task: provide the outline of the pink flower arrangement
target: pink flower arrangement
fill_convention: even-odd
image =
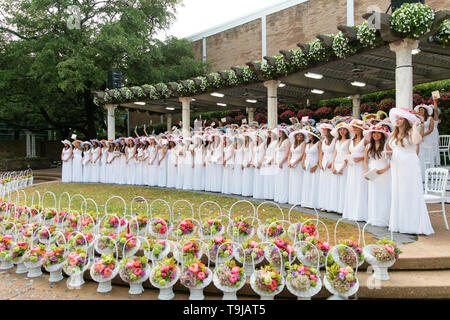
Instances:
[[[210,270],[202,263],[195,259],[192,261],[183,268],[180,279],[181,284],[185,285],[187,287],[191,288],[195,287],[200,284],[202,284],[205,279],[210,276]]]

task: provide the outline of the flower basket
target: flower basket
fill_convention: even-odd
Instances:
[[[69,276],[67,283],[68,289],[78,288],[82,286],[85,282],[83,277],[84,273],[89,267],[89,259],[87,254],[87,250],[84,250],[79,248],[72,251],[68,254],[67,258],[63,264],[63,269],[65,273]]]
[[[279,219],[275,218],[271,218],[273,219],[267,219],[265,224],[260,225],[257,230],[257,235],[261,241],[265,241],[274,238],[283,236],[285,233],[285,229],[282,223]]]
[[[154,240],[150,240],[149,243],[149,249],[144,250],[144,254],[149,260],[154,261],[159,261],[164,259],[170,252],[170,244],[168,240],[163,240],[158,239]]]
[[[293,294],[297,296],[298,300],[310,300],[312,296],[313,296],[320,292],[322,285],[318,269],[314,268],[309,268],[303,265],[297,265],[295,264],[290,267],[287,273],[286,282],[286,286],[289,291]]]
[[[235,259],[239,262],[244,265],[244,271],[246,276],[250,277],[254,270],[253,265],[257,265],[261,263],[265,258],[263,250],[259,244],[255,241],[249,239],[242,244],[235,250],[234,255]]]
[[[234,260],[228,260],[225,264],[216,267],[213,277],[213,282],[216,287],[223,292],[223,300],[237,300],[236,292],[240,290],[245,284],[246,274],[245,276],[244,267],[239,267]]]
[[[90,275],[94,281],[98,282],[97,292],[102,293],[106,293],[112,291],[111,280],[119,273],[119,266],[117,254],[117,249],[116,252],[116,258],[111,254],[106,255],[102,255],[101,258],[96,258],[92,264],[90,270]]]
[[[281,270],[281,275],[285,277],[285,268],[289,267],[289,266],[296,258],[296,252],[294,248],[287,240],[281,238],[271,239],[269,246],[268,244],[264,249],[264,254],[267,261],[276,268]]]
[[[139,250],[141,246],[141,242],[139,238],[132,234],[126,234],[122,237],[120,237],[118,242],[119,252],[119,254],[120,252],[122,257],[127,257],[135,255],[138,250]]]
[[[250,285],[254,292],[260,295],[261,300],[273,300],[275,296],[281,292],[284,288],[285,284],[284,278],[280,274],[272,265],[268,265],[260,268],[254,271],[250,278]]]
[[[167,238],[173,227],[173,225],[171,222],[164,218],[156,218],[155,220],[151,221],[151,223],[149,227],[149,234],[154,237],[157,238]]]
[[[234,218],[232,224],[228,224],[227,232],[233,242],[242,243],[248,239],[252,238],[255,233],[255,228],[253,224],[246,222],[246,220],[251,219],[253,223],[256,218],[252,217],[243,218],[243,216],[239,216]]]
[[[202,241],[195,239],[189,239],[182,242],[176,245],[173,253],[174,257],[177,261],[181,263],[182,261],[187,262],[195,259],[200,260],[203,254]]]
[[[359,282],[357,278],[357,266],[354,271],[350,266],[345,267],[341,267],[338,263],[334,262],[330,267],[326,266],[326,272],[324,280],[324,284],[328,291],[335,296],[332,298],[348,299],[348,297],[354,295],[358,291],[359,287]],[[343,244],[339,244],[333,247],[327,257],[335,251],[341,247],[345,247],[352,251],[356,257],[357,253],[351,248]]]
[[[171,259],[167,258],[160,262],[151,270],[150,281],[152,285],[160,290],[158,297],[159,300],[171,300],[175,296],[172,288],[178,280],[180,276],[179,267],[176,263],[173,257]]]
[[[342,266],[349,266],[353,268],[361,266],[364,262],[364,256],[362,248],[354,241],[351,239],[347,240],[339,241],[339,244],[346,246],[340,246],[338,250],[333,250],[332,257],[333,255],[333,260]],[[352,251],[346,247],[348,247],[354,250]],[[354,252],[357,252],[355,257]]]
[[[194,235],[197,229],[197,227],[195,223],[194,224],[195,219],[185,219],[182,221],[177,225],[173,229],[173,234],[177,239],[185,237],[189,237]]]
[[[24,264],[28,271],[27,277],[29,278],[38,277],[42,275],[42,273],[41,268],[46,254],[45,247],[42,246],[44,245],[38,245],[30,248],[24,255]]]
[[[328,256],[330,248],[328,242],[323,242],[314,238],[310,237],[305,239],[305,243],[302,242],[300,246],[297,250],[297,256],[299,261],[303,264],[309,267],[316,266],[319,261],[319,267],[325,266],[327,260],[330,265],[333,261],[332,256]],[[316,247],[318,250],[317,252]]]
[[[12,240],[12,236],[4,235],[0,235],[0,262],[1,262],[0,266],[0,270],[6,270],[10,269],[14,266],[10,256],[9,253],[13,246]]]
[[[102,255],[105,254],[113,254],[116,247],[116,243],[118,240],[118,235],[114,233],[106,233],[103,235],[98,237],[97,241],[95,241],[94,247],[97,252]]]
[[[208,219],[205,223],[202,224],[201,228],[199,228],[199,235],[202,240],[209,240],[217,236],[220,236],[224,234],[226,230],[225,226],[222,224],[222,220],[217,217],[216,218],[212,218]]]
[[[50,273],[49,282],[58,282],[62,280],[63,276],[61,270],[62,270],[65,257],[65,246],[56,246],[56,244],[50,244],[50,250],[48,250],[46,255],[44,259],[43,265],[46,271]]]
[[[182,269],[180,279],[180,283],[187,288],[189,288],[190,292],[189,300],[204,300],[203,289],[209,285],[212,281],[213,276],[211,270],[202,263],[196,259],[187,263]]]
[[[148,261],[146,257],[138,257],[135,256],[122,259],[120,263],[120,269],[119,274],[122,280],[130,285],[129,294],[140,294],[144,291],[143,284],[150,276],[150,266],[148,265]]]
[[[27,267],[24,264],[24,255],[28,249],[29,247],[28,243],[24,241],[17,241],[19,242],[15,243],[10,251],[10,259],[12,259],[13,263],[17,266],[16,273],[19,274],[27,273],[28,271]]]
[[[145,236],[147,232],[148,228],[148,223],[149,221],[147,217],[137,216],[131,219],[129,223],[129,228],[130,232],[135,234],[139,236]]]
[[[38,234],[39,238],[38,238],[40,243],[45,244],[49,244],[50,239],[52,238],[52,234],[56,231],[56,229],[54,225],[46,227],[44,226],[43,226],[39,229]],[[52,240],[55,241],[55,239]]]
[[[221,236],[217,236],[208,243],[208,259],[218,264],[223,263],[228,260],[230,260],[233,256],[234,251],[232,242],[229,240],[227,240]]]

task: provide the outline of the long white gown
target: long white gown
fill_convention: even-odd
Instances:
[[[343,214],[343,218],[356,221],[368,221],[368,208],[367,204],[368,196],[368,182],[364,177],[364,162],[363,160],[353,164],[349,163],[348,166],[346,189],[347,189]],[[365,148],[364,143],[364,137],[355,147],[353,140],[350,143],[349,148],[350,154],[354,157],[363,157]]]
[[[119,160],[117,166],[118,164],[117,171],[118,179],[118,183],[122,185],[127,184],[128,176],[128,166],[126,163],[126,156],[125,152],[121,152],[120,157],[116,160]]]
[[[206,169],[203,165],[203,145],[200,144],[198,147],[194,148],[194,161],[193,184],[193,190],[204,190],[205,188],[205,169]]]
[[[303,184],[301,200],[301,204],[303,207],[316,208],[318,207],[319,179],[320,169],[318,166],[313,173],[310,172],[311,168],[317,164],[319,157],[319,151],[318,146],[320,142],[318,141],[313,145],[310,143],[306,144],[305,153],[305,167],[306,169],[303,176]]]
[[[137,157],[135,168],[135,184],[138,185],[142,185],[143,183],[143,168],[142,164],[145,163],[141,160],[140,160],[143,155],[143,148],[138,148],[136,149]]]
[[[260,169],[257,168],[258,165],[264,157],[265,144],[264,143],[260,143],[259,145],[254,147],[255,156],[254,158],[254,162],[255,170],[254,168],[253,190],[253,198],[260,199],[264,199],[264,185],[265,177],[263,174],[263,164],[262,164]]]
[[[434,121],[434,128],[435,128],[430,135],[433,137],[431,137],[432,143],[432,147],[434,158],[434,163],[436,167],[439,167],[441,164],[440,154],[439,147],[439,136],[438,125],[439,125],[437,121]]]
[[[302,167],[301,159],[295,166],[294,168],[289,168],[289,196],[288,203],[293,205],[301,203],[301,196],[304,171]],[[295,149],[293,143],[291,146],[291,159],[290,164],[292,164],[296,161],[299,160],[302,155],[302,150],[306,142],[301,142]]]
[[[167,157],[167,153],[164,158],[163,160],[164,149],[160,149],[158,153],[158,158],[161,162],[159,166],[158,167],[158,186],[161,187],[166,187],[167,183],[167,164],[168,162]]]
[[[176,149],[176,154],[178,158],[178,163],[176,177],[176,187],[177,189],[181,189],[183,188],[184,170],[184,162],[185,154],[184,145],[180,144],[178,144]]]
[[[323,140],[322,145],[322,153],[323,151],[322,164],[324,170],[320,170],[319,179],[319,183],[318,208],[325,210],[332,211],[334,210],[332,202],[331,189],[332,182],[335,178],[335,175],[333,175],[331,168],[327,168],[333,159],[332,160],[335,147],[335,139],[333,139],[329,146]]]
[[[74,182],[83,182],[83,167],[82,160],[83,160],[82,156],[82,152],[80,149],[74,148],[73,149],[73,153],[72,172],[72,177],[71,181]]]
[[[206,160],[206,165],[204,173],[205,177],[204,178],[204,190],[208,192],[212,190],[212,186],[213,180],[215,177],[215,169],[214,164],[212,161],[212,152],[213,154],[212,144],[209,144],[206,148],[206,157],[205,162]]]
[[[274,200],[275,190],[275,177],[278,172],[278,167],[275,163],[276,157],[276,147],[278,142],[275,140],[270,143],[266,150],[266,154],[264,163],[265,163],[262,173],[264,176],[264,199],[270,200]],[[268,163],[271,161],[271,164]]]
[[[62,162],[62,182],[66,183],[72,181],[72,166],[73,161],[71,155],[72,148],[66,148],[68,149],[63,149],[62,154],[64,160],[68,160]]]
[[[348,166],[346,166],[342,174],[333,174],[334,178],[331,182],[331,192],[330,190],[331,198],[331,202],[332,210],[338,213],[342,213],[344,209],[346,189],[347,176]],[[348,154],[348,149],[351,139],[347,139],[343,141],[337,141],[335,146],[336,150],[336,157],[334,162],[335,170],[338,171],[343,167],[344,163],[344,156]]]
[[[149,149],[149,157],[147,161],[147,167],[148,169],[146,174],[147,176],[148,185],[153,187],[158,185],[158,157],[157,153],[158,151],[156,147],[154,146],[149,146],[148,151]],[[155,159],[151,165],[151,161],[155,158]],[[156,159],[155,157],[156,154]]]
[[[288,139],[285,139],[278,148],[278,145],[275,150],[275,165],[278,169],[278,173],[274,177],[274,182],[275,186],[274,191],[274,201],[280,203],[287,203],[289,199],[289,173],[288,162],[287,160],[283,163],[282,168],[279,168],[279,165],[284,157],[288,147],[287,145],[289,141]]]
[[[232,180],[232,193],[238,195],[242,195],[243,179],[243,174],[244,170],[242,168],[244,160],[244,150],[243,146],[238,147],[240,148],[234,150],[235,154],[234,164],[234,168]]]
[[[177,149],[173,148],[167,151],[167,156],[166,154],[167,160],[167,176],[166,187],[169,188],[176,188],[177,172],[179,163],[176,167],[177,161],[176,150]]]
[[[101,158],[97,159],[97,157],[99,157],[101,149],[102,148],[99,147],[91,149],[92,159],[92,161],[96,161],[90,164],[90,175],[89,182],[95,183],[99,183],[100,169],[100,164]],[[98,159],[97,160],[97,161],[94,160]]]
[[[108,183],[106,175],[107,171],[106,161],[108,152],[108,148],[104,148],[100,150],[102,150],[102,154],[100,160],[99,158],[100,163],[100,167],[99,182],[102,183]]]
[[[214,177],[211,183],[211,191],[214,192],[218,192],[220,193],[222,188],[223,168],[223,160],[222,147],[222,143],[219,143],[218,147],[213,148],[212,159],[213,159]]]
[[[111,183],[115,183],[114,177],[115,173],[114,171],[115,161],[118,159],[114,159],[112,162],[105,165],[106,169],[105,178],[105,182],[109,184]],[[113,158],[115,154],[114,151],[108,151],[107,154],[107,161],[109,162]]]
[[[233,180],[232,182],[234,171],[234,146],[235,145],[231,144],[224,149],[224,160],[228,159],[225,168],[223,169],[223,173],[221,189],[221,193],[224,194],[231,194],[233,190]]]
[[[390,139],[389,144],[393,152],[391,162],[392,192],[390,212],[389,231],[411,234],[422,234],[429,235],[434,233],[424,199],[424,195],[420,170],[420,164],[419,159],[416,153],[416,146],[410,140],[410,138],[404,138],[404,147]]]
[[[127,157],[128,162],[126,170],[127,174],[126,184],[131,185],[135,185],[136,183],[136,167],[137,163],[133,154],[134,148],[132,147],[127,147],[128,156]]]
[[[421,173],[422,181],[426,180],[425,179],[425,172],[427,168],[431,168],[435,167],[435,154],[433,151],[434,144],[433,143],[433,137],[434,139],[433,132],[428,135],[423,137],[423,140],[419,148],[419,157],[421,168]],[[424,132],[428,131],[430,127],[431,117],[428,117],[427,121],[424,124]],[[434,127],[433,130],[434,132]]]
[[[391,185],[392,181],[390,169],[373,179],[368,181],[368,201],[367,205],[368,209],[368,223],[372,225],[383,227],[387,227],[389,224],[391,200]],[[386,168],[390,162],[385,157],[377,158],[372,157],[369,152],[368,170],[376,169],[378,170]]]
[[[242,175],[242,196],[252,197],[253,195],[253,188],[254,170],[256,169],[254,169],[251,164],[247,169],[247,165],[252,163],[252,155],[253,145],[251,144],[250,143],[250,147],[245,148],[244,146],[243,149],[243,154],[244,152],[243,161],[244,169]]]
[[[91,163],[90,161],[91,149],[90,149],[86,151],[83,151],[83,178],[82,182],[85,183],[89,183],[91,178]]]
[[[191,143],[187,149],[185,153],[184,161],[183,166],[183,190],[191,190],[193,189],[194,169],[192,168],[192,164],[194,160],[194,156],[192,154],[194,147]]]

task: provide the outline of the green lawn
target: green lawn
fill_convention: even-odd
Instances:
[[[92,198],[97,204],[100,217],[105,214],[105,203],[112,196],[120,196],[126,201],[126,214],[144,214],[146,210],[145,202],[137,198],[133,205],[133,212],[131,212],[131,202],[134,197],[140,196],[146,199],[149,205],[154,199],[162,199],[168,202],[172,208],[175,201],[183,199],[189,201],[193,206],[195,219],[199,218],[199,205],[206,201],[215,201],[222,207],[222,214],[228,214],[229,210],[234,203],[239,201],[235,198],[201,193],[182,191],[170,189],[115,185],[87,184],[72,184],[50,183],[26,188],[27,204],[31,205],[32,194],[35,194],[35,205],[37,201],[37,190],[43,198],[45,191],[52,191],[56,197],[56,208],[58,209],[59,200],[61,195],[61,210],[68,210],[68,195],[62,195],[65,191],[71,195],[80,194],[87,198]],[[268,218],[283,218],[280,211],[275,205],[265,204],[260,207],[258,214],[260,220],[264,221]],[[341,223],[338,228],[338,240],[351,237],[356,241],[358,238],[358,231],[355,226]],[[178,202],[173,211],[174,220],[192,217],[192,210],[186,202]],[[253,209],[249,203],[241,203],[234,206],[231,213],[232,217],[240,215],[249,216],[253,215]],[[157,201],[152,206],[152,214],[162,217],[169,217],[169,212],[166,205],[162,201]],[[123,202],[119,199],[113,199],[108,202],[108,213],[124,214]],[[208,216],[214,216],[220,213],[217,207],[211,204],[205,204],[201,210],[203,221]],[[330,244],[334,243],[334,236],[335,220],[321,219],[326,224],[330,237]],[[314,218],[314,216],[293,209],[291,216],[291,221],[296,222],[300,221],[299,217]],[[45,207],[55,207],[53,195],[47,193],[43,203]],[[80,211],[82,201],[80,197],[75,197],[71,204],[72,210]],[[325,230],[321,225],[319,231],[321,240],[326,241]],[[366,233],[366,243],[376,241],[372,235]],[[88,212],[95,212],[95,204],[88,202]],[[285,220],[288,220],[288,209],[282,209]],[[253,201],[255,208],[259,205]]]

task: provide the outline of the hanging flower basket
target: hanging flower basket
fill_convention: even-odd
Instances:
[[[217,288],[223,292],[223,300],[237,300],[236,292],[240,290],[245,284],[246,276],[244,271],[244,267],[238,266],[234,260],[228,260],[222,265],[216,267],[214,272],[213,279],[214,284]]]
[[[166,258],[161,262],[157,263],[151,270],[150,281],[152,285],[160,290],[158,297],[159,300],[171,300],[175,296],[173,292],[173,287],[180,277],[180,273],[179,268],[173,257],[171,258]]]
[[[119,274],[122,280],[130,285],[129,294],[140,294],[144,291],[143,284],[150,276],[150,267],[148,261],[146,257],[138,257],[134,256],[122,259],[120,263],[120,269]]]
[[[434,21],[434,11],[430,6],[419,3],[404,3],[401,7],[394,11],[391,17],[390,21],[390,25],[391,29],[407,37],[414,38],[418,38],[431,30],[431,27]]]

